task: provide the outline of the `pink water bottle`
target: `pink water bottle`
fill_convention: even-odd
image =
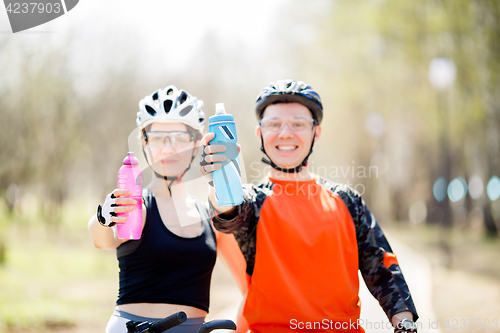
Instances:
[[[142,211],[142,188],[143,182],[142,173],[138,165],[138,161],[134,156],[133,152],[129,152],[127,157],[124,160],[118,174],[118,188],[133,191],[133,194],[131,198],[137,201],[137,203],[132,212],[126,213],[117,213],[117,216],[127,216],[127,221],[124,223],[116,223],[118,237],[122,239],[131,239],[136,240],[141,238],[143,222]]]

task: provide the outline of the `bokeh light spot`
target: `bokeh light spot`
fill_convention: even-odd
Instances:
[[[453,202],[456,202],[464,198],[467,192],[467,186],[465,181],[464,179],[459,177],[452,180],[448,186],[447,191],[449,199]]]
[[[442,202],[446,197],[446,180],[443,178],[445,177],[441,177],[437,179],[433,186],[433,194],[435,198],[438,202]]]
[[[418,201],[411,205],[409,211],[409,218],[412,223],[418,224],[424,222],[427,216],[427,208],[426,204],[420,201]]]
[[[487,187],[487,194],[490,200],[493,201],[497,200],[500,196],[500,180],[497,176],[493,176],[489,181]]]
[[[480,198],[484,191],[484,186],[483,182],[480,177],[476,174],[475,174],[470,177],[468,185],[469,191],[469,193],[472,199],[476,199]]]

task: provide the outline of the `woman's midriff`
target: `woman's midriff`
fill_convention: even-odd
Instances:
[[[129,304],[125,304],[117,305],[115,309],[123,311],[139,316],[154,318],[163,318],[175,313],[181,311],[185,312],[188,318],[197,318],[202,317],[204,318],[207,314],[207,312],[201,309],[190,306],[171,304],[142,303],[141,303],[133,303]]]

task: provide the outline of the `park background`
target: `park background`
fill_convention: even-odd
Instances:
[[[260,89],[274,80],[289,78],[305,81],[320,93],[325,110],[322,137],[315,145],[309,167],[321,176],[354,186],[361,193],[382,227],[393,238],[426,257],[432,268],[432,304],[438,320],[480,320],[482,324],[462,331],[500,332],[482,325],[487,321],[500,320],[500,239],[500,22],[500,2],[496,0],[400,1],[395,0],[337,1],[330,0],[178,1],[145,0],[138,2],[84,0],[64,16],[28,31],[12,34],[5,10],[0,12],[0,332],[89,332],[102,331],[116,300],[118,269],[114,253],[94,249],[86,223],[106,194],[115,188],[117,172],[128,149],[128,135],[134,130],[138,101],[155,90],[173,84],[204,100],[207,117],[214,114],[216,102],[224,102],[228,112],[234,115],[248,181],[257,182],[266,172],[254,131],[256,123],[253,106]],[[214,278],[213,313],[220,310],[234,299],[234,284],[223,268],[218,267]]]

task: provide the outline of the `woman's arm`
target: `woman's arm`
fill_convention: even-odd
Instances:
[[[94,245],[96,248],[101,249],[110,250],[115,249],[121,244],[123,240],[117,238],[114,227],[108,227],[102,226],[98,221],[95,213],[89,220],[88,228],[91,234]]]

